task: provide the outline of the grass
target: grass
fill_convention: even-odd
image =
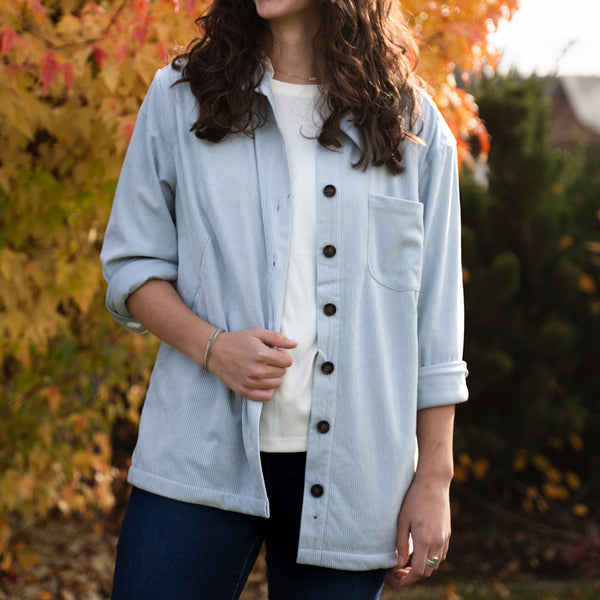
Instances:
[[[400,591],[392,591],[388,589],[382,594],[382,600],[512,600],[598,600],[600,596],[600,580],[593,580],[589,581],[561,582],[499,583],[465,583],[449,584],[445,586],[420,584],[413,589]]]

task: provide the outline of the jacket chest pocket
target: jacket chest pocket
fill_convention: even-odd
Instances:
[[[423,205],[418,202],[372,194],[369,198],[368,249],[368,263],[371,276],[381,284],[395,291],[420,291],[423,242]]]

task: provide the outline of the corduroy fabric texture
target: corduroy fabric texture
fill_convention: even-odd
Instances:
[[[317,354],[307,452],[306,480],[298,561],[351,571],[394,566],[397,515],[414,473],[416,410],[467,400],[466,367],[462,359],[463,317],[459,206],[455,140],[431,100],[423,96],[423,146],[408,141],[404,155],[405,174],[392,177],[384,167],[359,170],[350,167],[358,159],[358,133],[349,118],[344,121],[340,150],[317,149]],[[215,326],[231,331],[256,326],[280,329],[291,226],[290,182],[284,143],[272,113],[273,100],[267,80],[260,87],[269,119],[252,137],[234,134],[217,144],[199,140],[189,131],[197,107],[187,84],[171,86],[178,76],[169,66],[157,73],[140,111],[119,182],[102,252],[105,277],[108,281],[107,306],[118,322],[136,332],[144,330],[127,311],[126,297],[150,278],[169,279],[194,312]],[[258,436],[261,404],[236,396],[214,376],[165,343],[160,348],[144,407],[128,480],[138,487],[172,498],[267,517],[269,506],[261,471]],[[331,302],[338,308],[334,316],[327,316],[320,308]],[[327,431],[317,425],[325,420],[330,425]]]

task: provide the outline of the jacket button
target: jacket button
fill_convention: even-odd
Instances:
[[[327,361],[323,363],[322,362],[321,369],[322,373],[326,375],[327,375],[331,374],[334,370],[334,364],[331,362]]]
[[[323,188],[323,192],[326,197],[328,198],[332,198],[336,193],[336,188],[334,185],[328,184]]]
[[[322,486],[318,484],[314,484],[310,489],[311,495],[316,498],[318,498],[322,496],[324,492],[324,490]]]
[[[337,251],[335,246],[331,245],[326,245],[323,249],[323,253],[325,257],[330,258],[334,257]]]
[[[328,433],[330,429],[330,425],[327,421],[323,420],[317,423],[317,431],[322,434],[324,434]]]
[[[323,310],[324,314],[327,316],[333,316],[336,312],[337,309],[335,305],[336,304],[328,303],[324,305]]]

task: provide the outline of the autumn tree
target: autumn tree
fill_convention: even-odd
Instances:
[[[64,513],[110,509],[114,501],[113,482],[122,476],[112,465],[110,431],[117,417],[137,421],[156,345],[152,337],[130,335],[112,322],[103,307],[104,289],[98,255],[120,167],[139,106],[155,70],[168,62],[177,45],[185,45],[195,36],[194,21],[205,5],[202,0],[0,0],[0,537],[1,568],[11,568],[9,515],[16,512],[32,520],[55,508]],[[462,159],[469,160],[468,137],[477,134],[485,151],[486,137],[471,96],[462,87],[469,75],[495,64],[496,56],[486,44],[484,35],[516,9],[517,0],[446,0],[407,0],[403,5],[423,49],[419,69],[459,139]]]

